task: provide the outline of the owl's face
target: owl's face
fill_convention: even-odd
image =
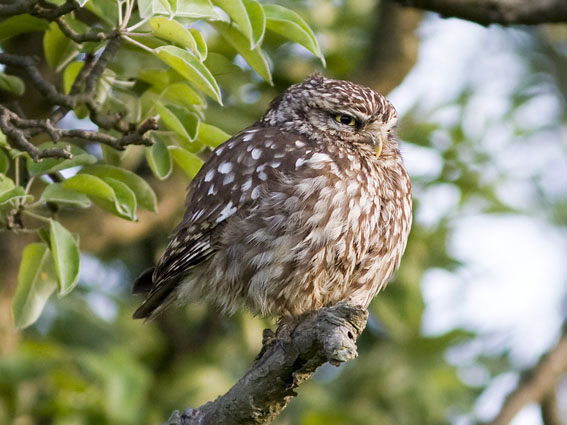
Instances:
[[[397,143],[391,133],[397,121],[397,113],[388,100],[373,90],[347,81],[328,79],[316,74],[303,83],[292,86],[274,101],[262,120],[266,124],[283,127],[290,131],[295,131],[317,140],[332,141],[340,141],[357,145],[370,146],[379,151],[397,148]]]

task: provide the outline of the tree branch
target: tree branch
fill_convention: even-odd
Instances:
[[[21,14],[28,12],[33,8],[33,5],[39,0],[19,0],[18,2],[14,2],[10,4],[6,5],[0,5],[0,16],[9,16]]]
[[[288,323],[283,323],[279,326],[276,336],[269,330],[264,331],[264,347],[251,368],[228,392],[215,400],[195,409],[189,408],[182,413],[174,411],[166,425],[211,425],[215,424],[232,425],[255,425],[268,424],[278,416],[296,394],[294,389],[303,382],[311,377],[317,368],[327,362],[337,365],[357,357],[356,340],[365,328],[368,315],[368,311],[360,307],[346,304],[339,304],[307,315],[293,327]]]
[[[558,380],[562,374],[567,373],[567,333],[564,332],[558,343],[554,348],[541,358],[537,365],[523,374],[516,389],[507,396],[500,411],[496,417],[486,425],[505,425],[509,424],[522,408],[528,404],[534,402],[541,403],[545,401],[547,395],[554,390]]]
[[[553,388],[548,394],[546,394],[540,404],[541,406],[541,412],[542,420],[544,425],[564,425],[564,422],[562,420],[561,413],[558,405],[556,392]]]
[[[108,33],[101,31],[93,31],[85,33],[79,33],[69,26],[66,22],[63,16],[58,16],[55,20],[59,27],[66,37],[70,39],[79,44],[86,42],[94,42],[107,40],[117,36],[120,32],[115,31]]]
[[[20,118],[17,114],[0,105],[0,129],[8,136],[8,141],[16,147],[28,153],[34,161],[47,157],[64,158],[72,158],[69,147],[61,149],[57,148],[39,149],[29,142],[30,137],[43,133],[48,134],[52,141],[57,142],[63,138],[72,139],[78,139],[105,144],[119,150],[124,150],[127,145],[143,145],[148,146],[152,145],[152,141],[144,136],[146,132],[157,129],[158,125],[156,118],[149,118],[138,126],[134,125],[123,133],[122,137],[118,138],[96,131],[76,129],[60,129],[53,126],[49,120],[29,120]]]
[[[454,17],[478,23],[485,26],[490,24],[515,25],[519,24],[532,25],[547,23],[567,22],[567,0],[477,0],[473,1],[467,0],[392,0],[402,5],[432,11],[438,13],[443,17]]]

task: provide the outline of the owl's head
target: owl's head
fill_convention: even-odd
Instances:
[[[289,131],[294,131],[315,139],[325,141],[339,141],[362,145],[369,145],[378,150],[382,149],[395,148],[396,140],[391,134],[397,120],[396,110],[386,98],[371,89],[348,81],[329,79],[317,73],[302,83],[292,86],[275,99],[262,119],[262,124],[281,127]]]

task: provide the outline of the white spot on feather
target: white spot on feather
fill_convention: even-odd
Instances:
[[[223,221],[234,214],[235,213],[237,209],[233,204],[232,202],[229,202],[223,209],[220,213],[216,220],[217,223]]]
[[[251,187],[252,183],[252,179],[249,177],[241,186],[241,190],[243,191],[247,191]]]
[[[206,182],[210,182],[213,178],[215,174],[215,170],[213,168],[206,173],[204,180]]]
[[[228,174],[232,169],[232,164],[229,162],[225,162],[227,161],[223,162],[218,166],[218,169],[219,173],[224,174]]]
[[[259,199],[261,188],[258,186],[254,188],[251,194],[251,198],[254,200],[256,200],[258,197]]]

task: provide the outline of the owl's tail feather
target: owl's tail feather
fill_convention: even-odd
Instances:
[[[146,270],[134,281],[132,289],[132,293],[136,295],[142,294],[147,295],[151,290],[153,286],[153,282],[152,277],[154,271],[154,267],[153,267]]]
[[[155,317],[169,306],[175,299],[174,295],[175,290],[179,283],[179,279],[176,277],[161,281],[153,282],[152,277],[153,273],[153,269],[148,269],[137,278],[133,285],[133,294],[144,294],[146,298],[140,307],[133,314],[134,319],[144,319],[149,320]]]

